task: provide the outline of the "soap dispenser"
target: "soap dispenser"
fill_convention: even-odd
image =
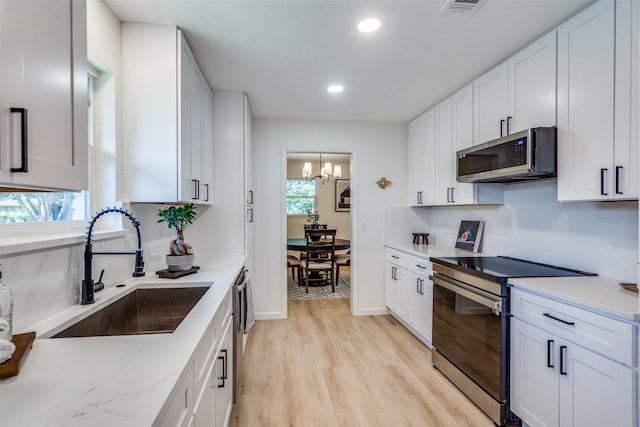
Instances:
[[[0,339],[11,341],[13,337],[12,331],[13,301],[13,297],[11,289],[6,286],[2,283],[2,273],[0,270]]]

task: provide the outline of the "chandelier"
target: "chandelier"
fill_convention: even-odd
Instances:
[[[319,167],[320,172],[314,177],[311,162],[305,162],[303,167],[302,174],[303,177],[310,181],[314,179],[319,178],[323,185],[327,182],[335,182],[335,179],[342,177],[341,166],[337,164],[332,171],[332,166],[330,162],[325,162],[323,167],[322,158],[322,154],[320,153]],[[330,177],[333,176],[333,179]]]

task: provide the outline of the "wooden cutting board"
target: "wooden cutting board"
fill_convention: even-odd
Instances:
[[[29,333],[18,334],[14,335],[12,341],[17,348],[10,359],[0,364],[0,379],[18,375],[22,363],[26,354],[32,346],[36,336],[36,332],[27,332]]]

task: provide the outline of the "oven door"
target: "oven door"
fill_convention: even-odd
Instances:
[[[433,348],[498,402],[502,400],[500,383],[501,377],[501,341],[502,327],[501,316],[502,306],[500,297],[449,278],[436,275],[432,277],[434,283],[433,298]]]

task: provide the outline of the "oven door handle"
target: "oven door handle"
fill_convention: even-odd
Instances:
[[[433,283],[482,305],[488,308],[501,313],[502,309],[501,301],[485,296],[486,293],[463,283],[449,278],[445,279],[437,276],[429,276]]]

